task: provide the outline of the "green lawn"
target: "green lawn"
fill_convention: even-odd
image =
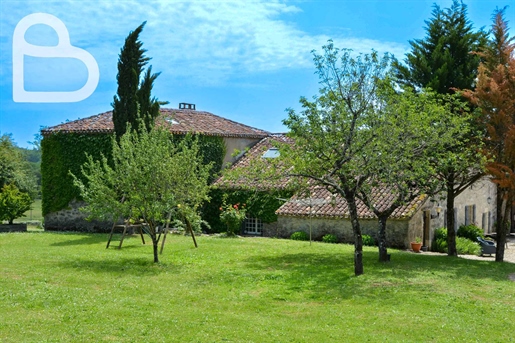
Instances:
[[[390,264],[378,263],[375,249],[365,248],[365,276],[353,277],[353,246],[340,245],[259,238],[224,239],[204,236],[198,238],[199,248],[195,249],[189,237],[170,236],[159,264],[152,264],[152,246],[143,246],[137,236],[127,238],[122,249],[105,249],[107,235],[31,232],[0,234],[0,342],[422,342],[509,342],[515,340],[515,282],[509,281],[508,276],[515,272],[515,264],[478,261],[393,251]]]

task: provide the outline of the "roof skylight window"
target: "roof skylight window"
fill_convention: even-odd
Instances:
[[[276,158],[280,156],[280,153],[278,149],[276,148],[270,148],[261,156],[264,158]]]
[[[179,124],[179,122],[174,119],[171,118],[167,118],[166,121],[173,125],[174,124]]]

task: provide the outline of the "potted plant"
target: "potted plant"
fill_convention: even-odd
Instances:
[[[414,242],[411,242],[411,248],[413,251],[414,252],[420,252],[420,251],[422,244],[421,238],[417,236]]]

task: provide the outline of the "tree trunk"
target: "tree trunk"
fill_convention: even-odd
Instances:
[[[457,256],[456,241],[455,221],[456,219],[454,215],[454,203],[455,199],[454,188],[454,177],[450,177],[446,180],[447,194],[446,206],[447,214],[447,238],[448,252],[448,256]]]
[[[499,185],[497,185],[496,206],[496,244],[497,242],[495,261],[498,262],[503,262],[507,231],[510,229],[506,220],[506,202],[503,198],[503,193]]]
[[[386,216],[381,216],[377,218],[379,223],[378,238],[379,260],[381,262],[388,262],[388,257],[386,243],[386,224],[388,217]]]
[[[153,247],[154,259],[154,263],[158,263],[159,262],[158,255],[158,245],[159,241],[157,237],[157,234],[155,226],[154,226],[149,223],[149,228],[148,232],[151,238]]]
[[[187,227],[187,228],[189,231],[193,240],[195,248],[199,248],[198,247],[195,237],[190,221],[189,222],[188,218],[184,217]]]
[[[154,263],[158,263],[159,262],[158,255],[158,241],[155,236],[152,236],[153,249],[154,257]]]
[[[353,231],[354,235],[354,245],[355,249],[354,256],[354,266],[355,276],[363,275],[363,244],[361,231],[360,226],[358,219],[357,208],[354,196],[353,195],[345,196],[348,205],[350,218]]]

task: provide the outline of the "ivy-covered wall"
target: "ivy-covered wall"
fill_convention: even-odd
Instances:
[[[275,191],[263,192],[244,190],[231,190],[214,188],[210,193],[211,198],[210,202],[206,203],[202,210],[202,218],[210,224],[212,233],[225,232],[226,228],[220,221],[220,208],[222,205],[224,195],[227,195],[227,204],[245,204],[247,209],[247,217],[251,217],[258,218],[265,223],[272,223],[277,221],[277,216],[275,212],[285,201],[279,199],[288,199],[293,195],[291,191]]]
[[[41,143],[42,155],[41,167],[42,183],[42,211],[44,216],[53,212],[68,208],[70,202],[74,199],[81,200],[78,189],[74,186],[69,171],[78,177],[82,177],[81,170],[81,165],[86,162],[86,154],[99,157],[103,154],[110,159],[112,147],[111,134],[56,133],[44,137]]]
[[[208,181],[211,183],[218,177],[223,166],[223,163],[226,152],[226,149],[223,137],[216,136],[212,136],[198,135],[198,139],[200,150],[203,156],[203,162],[206,164],[213,162],[213,167],[211,171],[211,176]],[[174,139],[181,139],[182,136],[175,136]]]
[[[54,133],[44,137],[41,143],[42,153],[41,171],[42,177],[42,210],[44,215],[62,210],[68,209],[72,200],[81,200],[78,189],[74,186],[69,172],[82,178],[81,167],[86,161],[87,154],[100,158],[102,154],[110,160],[112,147],[112,134],[101,133],[97,134],[61,133]],[[214,162],[211,181],[215,179],[221,170],[225,153],[225,146],[223,137],[209,136],[198,136],[205,163]],[[180,135],[173,138],[180,139]]]

